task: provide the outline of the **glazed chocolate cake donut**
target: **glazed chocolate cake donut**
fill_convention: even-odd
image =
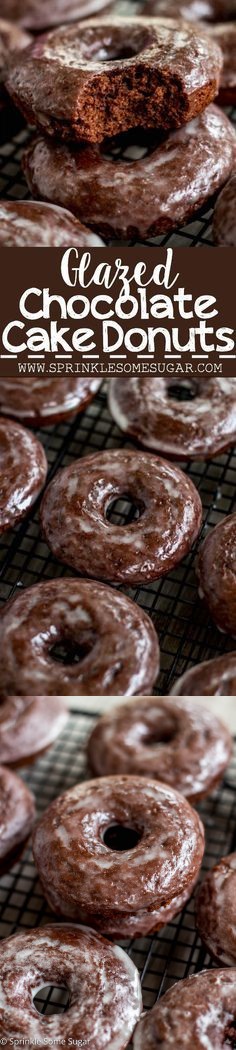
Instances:
[[[222,858],[212,870],[208,872],[200,888],[196,902],[196,926],[203,942],[208,952],[217,962],[227,966],[234,966],[236,962],[236,925],[235,921],[236,911],[236,852]]]
[[[34,857],[45,895],[51,908],[58,914],[87,923],[109,936],[119,938],[147,934],[160,928],[176,914],[190,896],[199,873],[204,847],[204,832],[199,816],[179,793],[160,783],[138,777],[114,776],[85,782],[77,785],[55,800],[44,813],[35,830],[33,844]]]
[[[199,589],[200,597],[204,598],[212,618],[220,630],[236,638],[236,513],[225,518],[214,528],[208,533],[200,548],[197,565],[197,573],[199,580]]]
[[[209,106],[202,114],[180,129],[160,138],[153,136],[149,152],[138,159],[117,159],[110,157],[95,145],[81,149],[41,138],[33,140],[27,148],[23,157],[23,166],[26,179],[32,194],[68,207],[83,220],[102,233],[102,237],[143,238],[154,236],[183,224],[219,189],[231,173],[236,153],[236,138],[233,126],[228,117],[215,106]]]
[[[216,22],[228,20],[236,17],[236,0],[145,0],[142,9],[144,14],[151,17],[180,17],[185,20],[196,21]]]
[[[6,83],[10,94],[30,123],[37,124],[46,134],[70,141],[102,142],[105,138],[138,127],[150,129],[179,127],[202,111],[217,96],[222,65],[222,54],[217,44],[200,29],[168,19],[117,18],[93,19],[60,28],[36,40],[28,49],[22,62],[20,55],[12,61]]]
[[[4,764],[17,766],[31,761],[52,745],[66,723],[68,715],[67,707],[61,696],[50,697],[46,696],[24,697],[11,696],[7,699],[0,699],[0,765]]]
[[[50,0],[50,4],[47,0],[1,0],[1,14],[19,25],[29,28],[32,32],[36,33],[54,26],[60,25],[69,22],[86,18],[113,7],[111,0],[107,4],[105,0]]]
[[[181,470],[149,453],[144,453],[122,448],[106,450],[73,462],[70,466],[58,472],[48,488],[42,504],[41,519],[43,533],[53,554],[82,574],[121,583],[140,583],[157,578],[168,572],[190,549],[200,529],[202,512],[200,497],[192,482]],[[108,521],[108,509],[121,497],[130,499],[139,512],[139,519],[121,527]]]
[[[27,201],[0,201],[0,246],[9,247],[66,247],[70,246],[81,247],[102,246],[102,241],[93,233],[79,222],[70,212],[55,205],[39,202],[25,200]]]
[[[44,582],[22,591],[16,598],[6,603],[0,615],[0,679],[2,696],[38,696],[39,690],[47,696],[57,695],[132,695],[152,692],[152,687],[159,670],[159,648],[157,635],[151,621],[141,608],[124,595],[98,583],[79,579],[57,579]]]
[[[169,785],[194,802],[207,796],[221,780],[232,753],[232,742],[230,734],[222,722],[208,710],[188,701],[154,697],[143,697],[113,709],[102,717],[95,726],[88,742],[88,755],[89,763],[94,773],[99,776],[110,774],[129,774],[153,778]]]
[[[0,416],[0,461],[1,483],[0,508],[0,534],[16,525],[28,512],[33,505],[45,482],[47,471],[47,463],[43,447],[36,437],[18,423]]]
[[[131,376],[124,379],[111,379],[109,385],[109,408],[116,423],[124,433],[129,434],[143,445],[162,454],[179,458],[211,458],[236,442],[236,378],[181,379],[177,377],[167,378],[157,378],[153,376]],[[178,392],[186,394],[187,400],[178,400]]]
[[[213,221],[213,235],[216,244],[223,247],[236,247],[236,172],[227,183],[221,192],[216,202]]]
[[[100,379],[89,377],[82,378],[72,377],[48,378],[28,377],[22,376],[18,378],[1,378],[0,385],[0,412],[17,418],[22,422],[28,424],[32,427],[43,427],[47,425],[54,424],[80,412],[84,411],[97,392],[100,386]]]
[[[26,786],[17,775],[6,768],[0,767],[0,874],[2,874],[11,864],[17,860],[30,833],[35,819],[35,806],[33,796]]]
[[[0,1026],[2,1041],[6,1046],[23,1044],[43,1047],[47,1050],[53,1046],[76,1047],[89,1047],[93,1050],[125,1050],[129,1042],[142,1009],[142,998],[138,971],[129,957],[121,948],[110,944],[92,930],[69,924],[53,924],[18,934],[0,942]],[[65,1011],[48,1017],[36,1011],[33,998],[44,985],[66,986],[69,993],[69,1005]]]
[[[179,981],[170,988],[160,1000],[156,1002],[155,1006],[142,1017],[136,1029],[133,1044],[134,1050],[155,1050],[160,1046],[162,1050],[190,1050],[191,1046],[195,1050],[224,1050],[234,1046],[236,1014],[235,1005],[236,975],[236,969],[232,968],[228,970],[207,970]]]
[[[176,681],[171,691],[173,696],[211,696],[236,696],[236,653],[226,653],[224,655],[189,668],[182,677]]]

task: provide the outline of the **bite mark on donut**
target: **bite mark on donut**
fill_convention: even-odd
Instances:
[[[11,66],[7,80],[7,88],[27,118],[33,120],[49,134],[73,141],[101,142],[107,137],[134,127],[163,128],[179,127],[203,110],[214,98],[218,90],[222,59],[220,48],[201,32],[172,19],[118,18],[90,20],[61,28],[37,40],[28,51],[25,65],[18,59]]]

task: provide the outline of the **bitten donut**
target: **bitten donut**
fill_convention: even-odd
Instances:
[[[84,411],[97,392],[100,386],[100,379],[89,377],[82,378],[72,377],[49,378],[27,377],[23,376],[19,378],[1,378],[0,387],[0,413],[16,417],[22,422],[34,427],[42,427],[62,421],[77,413]]]
[[[204,598],[208,607],[211,616],[220,630],[235,637],[236,633],[236,513],[225,518],[213,529],[207,535],[200,548],[197,565],[197,573],[199,580],[199,589],[200,597]]]
[[[199,872],[204,848],[204,832],[199,816],[179,793],[162,784],[137,777],[117,776],[90,781],[77,785],[55,800],[44,813],[35,830],[33,845],[34,857],[45,895],[51,908],[58,914],[84,922],[112,937],[138,936],[159,929],[179,911],[190,896]]]
[[[214,868],[207,873],[198,893],[196,903],[196,923],[197,929],[208,952],[217,962],[227,966],[235,966],[236,960],[236,852],[222,858]]]
[[[145,446],[164,455],[180,458],[210,458],[236,442],[236,379],[218,378],[201,379],[157,378],[153,376],[132,377],[112,379],[109,384],[109,408],[116,423],[125,434],[129,434]],[[177,400],[177,392],[186,394],[188,400]]]
[[[223,247],[236,247],[236,172],[226,184],[219,196],[216,202],[213,220],[213,235],[216,244]]]
[[[85,22],[61,27],[38,39],[28,48],[23,60],[18,56],[12,61],[6,83],[10,94],[30,123],[36,124],[47,134],[71,141],[102,142],[105,138],[136,127],[168,129],[181,126],[202,111],[214,98],[218,91],[222,60],[220,48],[203,31],[170,19],[116,18],[92,19]]]
[[[47,0],[1,0],[1,14],[19,25],[29,28],[35,33],[63,23],[82,19],[98,12],[102,12],[108,8],[112,7],[112,2],[106,3],[105,0],[50,0],[50,4]]]
[[[8,868],[11,864],[17,860],[30,833],[35,819],[35,806],[33,796],[26,786],[17,775],[6,768],[0,767],[0,874]]]
[[[129,774],[153,778],[172,786],[191,801],[195,802],[209,794],[221,780],[232,753],[232,739],[225,725],[208,710],[203,709],[193,702],[168,698],[150,697],[143,697],[112,710],[99,719],[88,741],[88,755],[89,763],[94,773],[99,776],[110,774]]]
[[[73,246],[80,247],[101,246],[103,241],[80,223],[70,212],[55,205],[39,202],[25,200],[27,201],[0,201],[0,245],[6,247],[64,247]]]
[[[154,136],[148,153],[139,159],[112,159],[96,146],[81,149],[41,138],[32,141],[23,155],[23,168],[28,185],[33,194],[70,208],[75,214],[100,232],[104,238],[115,237],[123,239],[152,237],[187,223],[191,216],[219,189],[231,173],[236,154],[236,137],[234,128],[227,116],[214,106],[209,106],[202,114],[181,128],[160,139]]]
[[[63,695],[129,695],[152,692],[152,687],[159,670],[159,647],[157,635],[151,621],[141,608],[124,595],[94,581],[70,579],[55,579],[34,586],[23,591],[15,598],[5,604],[0,615],[0,678],[2,695],[36,696],[41,692],[48,696]]]
[[[63,729],[68,717],[68,710],[61,696],[51,697],[47,696],[23,697],[12,696],[7,699],[0,699],[0,764],[12,765],[16,766],[31,761],[53,744],[57,736]]]
[[[176,681],[170,693],[175,696],[205,696],[236,696],[236,653],[232,652],[202,663],[188,669],[183,676]]]
[[[188,21],[202,21],[211,22],[225,21],[236,17],[236,0],[145,0],[143,7],[143,13],[148,16],[155,17],[180,17]]]
[[[207,970],[174,984],[156,1004],[153,1008],[142,1017],[136,1028],[133,1045],[135,1050],[155,1050],[160,1046],[162,1050],[188,1050],[192,1047],[196,1050],[226,1050],[234,1045],[236,1013],[235,1007],[236,969],[232,968],[228,970]]]
[[[200,530],[202,511],[200,497],[192,482],[178,468],[150,454],[125,449],[109,450],[78,460],[59,472],[48,487],[42,506],[41,519],[43,533],[53,554],[82,574],[115,582],[136,583],[155,579],[169,571],[189,550]],[[122,527],[111,523],[107,518],[109,507],[121,497],[128,497],[139,512],[139,518]]]
[[[45,482],[47,471],[47,463],[43,447],[36,437],[18,423],[0,416],[0,464],[1,482],[0,505],[0,534],[16,525],[28,512],[37,498]]]
[[[141,986],[137,969],[127,954],[119,946],[113,946],[92,930],[69,924],[53,924],[21,933],[0,942],[0,1024],[2,1040],[8,1049],[11,1045],[25,1043],[30,1046],[44,1046],[47,1050],[55,1044],[67,1048],[71,1046],[89,1047],[93,1050],[126,1050],[142,1008]],[[69,993],[69,1004],[65,1012],[48,1017],[36,1011],[33,999],[36,993],[45,985],[65,986]]]

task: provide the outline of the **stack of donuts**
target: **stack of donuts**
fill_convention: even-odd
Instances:
[[[108,387],[109,407],[116,424],[134,443],[124,448],[110,448],[76,460],[56,473],[47,486],[47,462],[44,449],[32,428],[69,418],[84,409],[99,389],[100,380],[91,378],[38,378],[2,379],[0,395],[0,457],[2,480],[0,504],[0,530],[2,534],[23,520],[31,508],[40,504],[41,532],[55,559],[69,567],[74,575],[68,579],[54,574],[55,578],[21,590],[3,605],[0,617],[0,676],[2,696],[56,695],[73,696],[82,695],[129,696],[151,694],[159,672],[160,658],[158,635],[148,613],[129,597],[110,585],[137,586],[158,580],[175,567],[192,548],[201,528],[202,508],[199,493],[186,473],[175,464],[173,458],[208,459],[231,447],[236,440],[236,380],[218,378],[205,380],[175,380],[173,393],[171,378],[133,377],[111,380]],[[236,637],[236,592],[234,567],[236,536],[236,517],[233,513],[208,535],[200,546],[196,565],[200,588],[217,626]],[[191,669],[172,688],[174,695],[210,694],[235,695],[236,658],[234,651]],[[121,528],[113,508],[123,499],[132,507]],[[187,394],[190,399],[178,401],[178,393]]]
[[[47,229],[50,245],[61,234],[61,244],[69,233],[68,222],[78,243],[102,244],[95,238],[147,239],[188,223],[194,213],[219,191],[233,171],[236,154],[236,138],[233,125],[219,106],[234,101],[236,94],[235,55],[235,22],[210,26],[192,19],[197,5],[190,0],[169,4],[168,0],[145,0],[133,17],[104,12],[101,0],[91,0],[85,12],[83,3],[78,21],[78,3],[49,5],[32,2],[12,4],[4,0],[4,12],[18,19],[20,35],[23,26],[37,32],[28,48],[21,52],[22,37],[15,42],[15,53],[5,65],[5,85],[13,103],[30,123],[36,126],[38,133],[25,151],[23,167],[31,194],[39,199],[38,212],[32,202],[2,202],[2,243],[46,243]],[[232,237],[233,189],[231,185],[215,221],[215,237],[220,241],[220,227],[227,226],[227,237]],[[212,18],[217,17],[217,3],[209,0]],[[70,212],[70,216],[53,212],[52,205]],[[40,240],[40,218],[44,217],[44,240]],[[222,206],[224,215],[230,207],[230,218],[222,224]],[[46,24],[48,31],[39,37],[38,30]],[[224,16],[229,17],[234,4],[232,0]],[[65,24],[59,25],[64,11]]]
[[[148,1014],[142,1014],[142,996],[138,971],[126,952],[114,942],[123,938],[154,934],[177,915],[189,899],[199,877],[204,849],[204,828],[194,804],[211,793],[221,781],[232,754],[232,740],[223,722],[191,700],[168,698],[138,698],[118,707],[99,719],[88,740],[87,757],[96,778],[76,784],[51,803],[36,824],[33,797],[10,769],[3,768],[0,778],[1,829],[0,834],[0,855],[6,838],[5,827],[13,833],[15,816],[11,800],[13,793],[15,806],[18,779],[18,816],[26,809],[24,837],[32,827],[33,855],[41,886],[54,917],[47,925],[9,937],[0,943],[0,1036],[8,1050],[13,1043],[26,1040],[31,1050],[36,1044],[49,1050],[54,1040],[69,1050],[70,1045],[91,1045],[92,1050],[125,1050],[133,1034],[135,1048],[155,1050],[161,1044],[167,1050],[184,1045],[189,1050],[192,1043],[199,1050],[210,1049],[229,1045],[235,1026],[236,950],[234,901],[236,854],[223,858],[202,884],[196,899],[196,926],[212,957],[226,969],[211,970],[177,983]],[[1,711],[0,761],[17,764],[30,761],[55,738],[67,715],[59,699],[12,697]],[[34,997],[45,984],[65,987],[69,994],[69,1004],[64,1013],[41,1016],[34,1007]],[[8,822],[4,812],[5,790],[10,800]],[[13,858],[8,852],[6,863],[9,868]],[[223,1033],[227,1041],[218,1042]]]

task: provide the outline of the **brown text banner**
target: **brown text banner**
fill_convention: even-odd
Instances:
[[[235,318],[235,249],[207,249],[195,252],[185,248],[131,247],[96,248],[89,252],[82,249],[0,249],[1,288],[1,328],[0,375],[5,376],[32,374],[59,375],[71,374],[80,375],[175,374],[236,375]]]

